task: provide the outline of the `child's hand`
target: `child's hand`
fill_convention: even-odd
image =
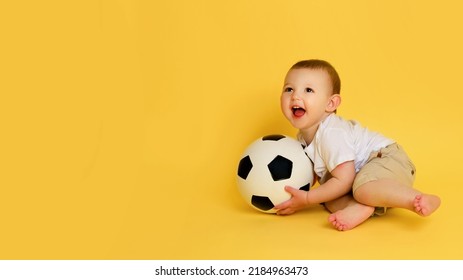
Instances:
[[[286,191],[292,195],[292,197],[288,200],[282,203],[277,205],[274,207],[277,211],[277,215],[289,215],[294,213],[307,207],[308,206],[307,197],[307,191],[300,190],[293,188],[289,186],[285,186],[285,191]]]

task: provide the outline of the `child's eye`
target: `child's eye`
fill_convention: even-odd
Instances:
[[[314,92],[311,88],[307,88],[306,87],[305,92],[310,93]]]
[[[289,93],[293,92],[293,88],[289,87],[288,87],[284,89],[284,92],[288,92]]]

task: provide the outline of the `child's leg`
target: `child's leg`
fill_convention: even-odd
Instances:
[[[375,208],[367,205],[361,204],[354,199],[352,195],[348,194],[332,201],[325,203],[325,207],[332,213],[329,217],[328,220],[335,228],[341,231],[349,230],[357,226],[362,223],[366,220],[372,215]]]
[[[417,190],[392,179],[380,179],[375,181],[371,181],[357,187],[354,192],[354,196],[356,200],[367,205],[402,208],[415,212],[422,216],[428,216],[434,212],[440,205],[440,199],[438,196],[430,194],[425,194]]]

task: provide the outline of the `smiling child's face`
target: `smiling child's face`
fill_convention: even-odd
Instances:
[[[302,130],[315,131],[322,120],[337,108],[331,108],[331,99],[333,95],[333,90],[330,77],[326,71],[321,69],[296,68],[289,71],[285,79],[283,90],[281,96],[281,108],[284,115],[295,128]]]

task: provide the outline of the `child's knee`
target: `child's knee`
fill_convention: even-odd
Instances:
[[[353,192],[353,196],[355,200],[361,203],[367,204],[370,200],[371,196],[371,192],[370,192],[368,187],[368,183],[367,183],[357,187]]]

